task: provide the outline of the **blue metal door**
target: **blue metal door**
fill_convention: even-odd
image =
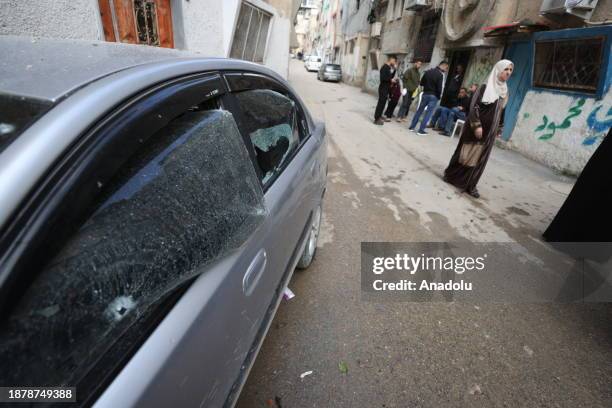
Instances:
[[[508,140],[511,136],[514,129],[523,100],[530,86],[532,61],[531,42],[526,41],[524,42],[515,42],[510,44],[506,50],[504,58],[511,60],[514,64],[514,71],[508,82],[508,85],[510,97],[505,112],[505,119],[504,130],[502,136],[503,140]]]

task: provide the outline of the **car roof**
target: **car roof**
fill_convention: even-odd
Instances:
[[[0,55],[11,56],[0,61],[0,92],[32,98],[55,101],[92,81],[118,71],[141,64],[166,60],[182,57],[202,56],[195,53],[156,47],[95,41],[47,39],[31,37],[9,36],[0,36]]]

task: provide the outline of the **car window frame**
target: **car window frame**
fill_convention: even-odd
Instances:
[[[285,161],[279,171],[264,184],[261,172],[255,154],[251,157],[253,165],[260,178],[260,183],[265,193],[276,181],[281,176],[313,134],[314,124],[308,112],[304,107],[302,101],[285,85],[273,78],[259,73],[244,71],[234,71],[228,70],[222,72],[228,91],[224,96],[224,100],[226,100],[228,108],[235,118],[244,140],[254,152],[253,144],[244,125],[244,116],[238,102],[235,97],[235,93],[244,91],[255,90],[269,90],[277,92],[293,101],[297,117],[299,130],[299,137],[298,146]],[[243,79],[240,84],[235,84],[233,80],[238,78]],[[300,124],[301,119],[304,123]]]
[[[223,96],[229,91],[218,70],[183,76],[147,88],[123,103],[80,135],[73,145],[56,160],[55,164],[33,188],[32,192],[19,207],[19,212],[0,234],[0,271],[6,272],[8,277],[0,288],[0,318],[6,317],[48,261],[63,247],[79,228],[95,211],[95,203],[102,186],[112,179],[131,156],[144,148],[148,139],[191,107],[212,100],[218,100],[219,108],[223,108]],[[101,384],[95,386],[85,398],[89,400],[95,399],[115,375],[106,373],[106,377],[100,376]],[[115,374],[129,359],[135,350],[131,350],[114,369]],[[124,134],[141,131],[139,138],[126,138]],[[155,321],[164,317],[156,314],[148,317]],[[195,278],[178,289],[183,292]],[[139,344],[146,339],[149,332],[144,332]],[[122,126],[112,129],[118,121],[122,121]],[[87,374],[82,381],[90,381]],[[165,313],[170,310],[164,305]],[[151,330],[157,325],[152,323]]]

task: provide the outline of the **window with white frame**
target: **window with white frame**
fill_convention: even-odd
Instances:
[[[272,15],[248,3],[243,1],[241,6],[230,53],[231,58],[241,59],[254,62],[263,63],[272,16]]]

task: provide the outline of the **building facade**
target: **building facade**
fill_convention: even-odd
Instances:
[[[294,51],[295,53],[300,52],[306,55],[313,53],[313,47],[314,33],[316,32],[318,23],[318,17],[321,5],[321,0],[302,0],[294,22],[295,26],[296,39],[297,43]]]
[[[317,42],[316,51],[317,55],[321,56],[324,62],[341,64],[342,54],[343,37],[341,21],[343,12],[341,0],[323,0],[321,8],[321,12],[318,16],[318,32],[316,38]]]
[[[583,5],[592,8],[585,14],[586,8],[573,10],[567,7],[556,7],[553,1],[518,0],[506,2],[490,0],[474,0],[466,2],[469,8],[461,10],[460,3],[447,1],[440,14],[443,37],[438,46],[451,64],[451,69],[462,63],[466,69],[463,84],[483,83],[496,61],[506,57],[514,62],[515,70],[509,82],[510,98],[505,111],[505,123],[502,138],[509,148],[519,151],[524,155],[566,174],[578,175],[612,125],[612,96],[609,92],[611,80],[612,0],[585,1]],[[566,0],[565,5],[569,6],[573,3]]]
[[[351,0],[343,0],[342,5],[342,15],[341,28],[344,42],[343,47],[342,67],[343,81],[349,84],[361,87],[365,84],[368,52],[370,44],[370,37],[371,27],[368,20],[371,10],[369,1]]]
[[[299,4],[299,0],[200,0],[196,1],[180,0],[41,0],[34,2],[26,2],[18,0],[0,0],[0,35],[25,35],[41,37],[112,41],[182,49],[214,57],[230,57],[248,60],[266,65],[285,77],[288,73],[290,38]]]
[[[612,125],[612,97],[609,92],[612,75],[611,51],[612,31],[612,0],[507,0],[390,0],[356,1],[346,0],[343,30],[346,50],[343,67],[347,72],[346,81],[362,87],[370,93],[377,93],[380,66],[389,55],[397,56],[401,73],[416,57],[424,61],[423,71],[447,59],[450,63],[450,72],[455,73],[458,65],[463,67],[463,86],[483,83],[495,63],[504,57],[515,62],[515,71],[509,83],[511,95],[505,114],[505,123],[502,139],[504,145],[561,172],[574,175],[579,173]],[[356,32],[369,37],[364,52],[361,48],[365,42],[347,43],[347,39],[355,38]],[[360,44],[359,55],[355,57],[356,44]],[[354,17],[359,3],[359,18]]]

